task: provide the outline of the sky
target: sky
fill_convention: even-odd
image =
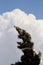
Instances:
[[[37,18],[38,19],[43,19],[43,6],[42,8],[43,4],[43,0],[17,0],[19,1],[15,0],[10,0],[12,1],[8,0],[0,0],[0,14],[4,13],[2,12],[10,11],[14,9],[18,8],[26,12],[27,13],[33,13]]]
[[[37,52],[41,51],[42,55],[41,56],[41,61],[40,65],[43,65],[43,0],[10,0],[12,1],[8,0],[0,0],[0,65],[11,65],[9,64],[14,63],[19,60],[20,60],[20,55],[21,57],[22,53],[18,48],[17,50],[17,45],[18,37],[17,36],[18,34],[14,28],[14,25],[19,26],[19,27],[24,29],[31,34],[32,40],[34,43],[34,48],[36,52]]]

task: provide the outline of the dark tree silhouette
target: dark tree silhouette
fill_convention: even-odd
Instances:
[[[20,61],[21,59],[21,61],[14,63],[16,64],[10,64],[13,65],[39,65],[40,63],[40,59],[41,53],[39,51],[38,55],[33,49],[33,45],[35,44],[31,41],[31,37],[29,33],[28,33],[24,30],[18,27],[14,26],[18,33],[19,33],[18,38],[19,38],[23,40],[23,42],[17,42],[19,50],[20,48],[24,54],[23,56],[22,54]]]

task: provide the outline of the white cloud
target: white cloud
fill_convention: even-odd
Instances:
[[[0,34],[0,39],[2,37],[3,33],[1,31]]]
[[[0,43],[1,43],[0,45],[1,45],[0,49],[3,49],[3,50],[0,50],[0,51],[2,53],[1,51],[4,51],[3,54],[7,52],[8,55],[7,54],[5,59],[7,63],[7,59],[9,62],[13,62],[13,60],[10,59],[14,59],[15,62],[15,59],[13,57],[15,57],[13,54],[16,54],[17,55],[17,53],[16,52],[18,52],[16,48],[14,48],[16,45],[15,43],[16,43],[17,40],[17,35],[16,34],[17,32],[15,30],[13,26],[16,25],[16,26],[19,26],[21,28],[25,29],[26,31],[29,31],[29,33],[31,33],[31,35],[34,42],[38,44],[35,44],[35,47],[36,49],[40,49],[41,51],[43,51],[43,19],[42,20],[37,20],[35,15],[32,14],[27,14],[24,11],[22,11],[20,9],[16,9],[10,12],[3,13],[2,15],[0,15]],[[0,65],[4,65],[0,63]],[[9,65],[9,63],[5,65]],[[5,56],[4,54],[3,57]],[[17,57],[19,57],[19,55]],[[10,60],[8,60],[9,58]],[[3,48],[2,45],[3,45]],[[2,58],[2,55],[1,55]],[[43,58],[43,55],[42,58]],[[6,47],[8,47],[6,48]],[[10,49],[8,50],[8,49]],[[11,52],[9,53],[9,52]],[[8,56],[9,55],[9,57]],[[3,42],[2,42],[3,41]],[[1,47],[2,47],[2,48]],[[5,50],[6,49],[6,50]],[[8,58],[7,57],[8,57]],[[18,59],[18,58],[17,58]],[[0,59],[1,60],[1,59]],[[4,61],[4,60],[3,60]],[[1,61],[2,62],[2,61]],[[4,62],[3,62],[4,63]]]

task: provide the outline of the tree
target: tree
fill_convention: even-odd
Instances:
[[[19,38],[23,40],[23,42],[17,42],[19,50],[20,48],[24,54],[23,56],[22,54],[20,61],[21,59],[21,61],[14,63],[16,64],[10,64],[13,65],[39,65],[40,63],[40,59],[41,53],[39,51],[38,55],[33,49],[33,45],[35,44],[31,41],[31,35],[24,30],[18,27],[14,26],[18,33],[19,33],[18,38]]]

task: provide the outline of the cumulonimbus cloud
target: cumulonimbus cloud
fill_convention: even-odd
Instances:
[[[37,48],[41,49],[43,52],[43,46],[42,48],[43,43],[42,45],[43,41],[43,19],[41,20],[37,19],[39,20],[37,20],[35,15],[33,14],[28,14],[23,11],[19,9],[15,9],[15,10],[8,12],[6,12],[1,15],[0,16],[0,39],[3,38],[3,35],[7,36],[7,33],[9,33],[13,36],[15,34],[16,34],[14,29],[14,25],[18,26],[26,30],[30,33],[31,33],[32,36],[35,43],[39,43],[37,44]],[[9,37],[10,36],[7,37],[8,39]],[[9,39],[9,40],[10,40],[11,39]],[[5,39],[5,41],[6,41],[6,40]],[[12,43],[12,40],[11,41]],[[14,41],[14,40],[13,39],[13,41]],[[3,41],[3,43],[4,43],[4,42]]]

